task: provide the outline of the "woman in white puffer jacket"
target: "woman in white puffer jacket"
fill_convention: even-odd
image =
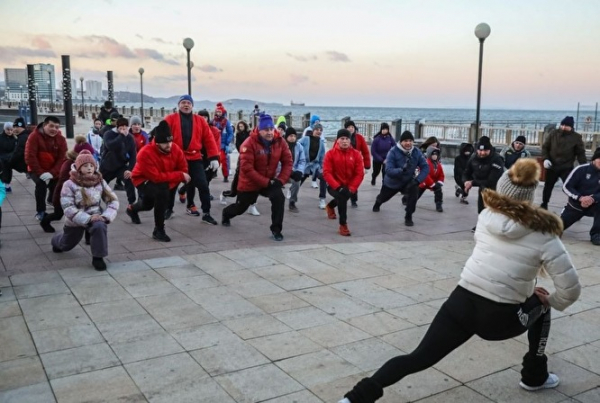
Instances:
[[[440,309],[420,344],[412,353],[389,360],[372,377],[361,380],[339,403],[373,403],[383,395],[383,388],[392,385],[408,375],[431,367],[474,335],[487,340],[506,340],[528,331],[529,351],[524,355],[520,386],[529,391],[556,387],[560,381],[556,375],[548,372],[545,349],[550,327],[550,307],[562,311],[578,299],[581,289],[577,273],[560,238],[563,228],[561,218],[532,204],[539,177],[539,165],[534,159],[519,159],[498,181],[497,190],[484,190],[483,197],[487,208],[480,213],[475,234],[476,245],[464,268],[458,285]],[[543,288],[535,286],[537,275],[545,270],[553,280],[556,291],[551,294]]]

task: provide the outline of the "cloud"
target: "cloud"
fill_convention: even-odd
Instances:
[[[298,85],[306,82],[309,81],[309,77],[304,75],[302,75],[290,74],[290,80],[292,85]]]
[[[153,49],[147,49],[149,48],[142,49],[137,47],[134,51],[137,56],[141,58],[148,58],[172,65],[180,65],[177,61],[171,59],[167,59],[164,55],[157,51]]]
[[[73,23],[75,24],[81,21],[83,19],[80,17],[75,18],[72,22]]]
[[[136,34],[135,36],[140,39],[144,39],[142,35],[140,34]]]
[[[158,81],[178,82],[179,83],[187,83],[187,75],[183,74],[173,74],[175,75],[161,76],[157,76],[153,78],[153,80]],[[195,81],[195,78],[192,74],[192,81]]]
[[[91,46],[85,46],[86,50],[79,51],[73,55],[75,56],[89,58],[107,58],[105,57],[113,58],[117,57],[130,58],[135,58],[136,56],[134,52],[125,45],[118,42],[114,39],[106,36],[92,35],[82,37],[84,41],[89,42]],[[88,49],[94,49],[91,51]]]
[[[292,58],[300,62],[306,62],[313,61],[318,59],[316,55],[304,56],[299,55],[295,55],[288,53],[286,53],[287,56]]]
[[[345,54],[340,52],[334,51],[327,51],[326,54],[329,59],[330,60],[336,62],[350,62],[350,61],[349,57]]]
[[[51,46],[49,42],[44,38],[40,36],[35,36],[32,40],[32,44],[35,48],[44,50],[45,49],[51,49]]]
[[[2,61],[11,63],[15,61],[20,57],[56,57],[55,52],[50,49],[32,49],[28,47],[20,47],[4,46],[0,46],[0,60]]]
[[[224,71],[220,68],[218,68],[215,66],[206,64],[198,67],[196,67],[200,70],[204,72],[212,73],[217,72],[222,72]]]
[[[157,37],[153,37],[155,38],[151,38],[152,41],[163,44],[175,44],[174,42],[170,41],[165,41],[164,39]]]

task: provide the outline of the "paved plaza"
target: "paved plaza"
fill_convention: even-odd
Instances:
[[[361,378],[369,375],[388,359],[414,349],[441,305],[454,287],[474,244],[471,229],[476,223],[476,197],[465,207],[453,195],[453,178],[446,178],[445,213],[436,213],[432,194],[426,193],[419,203],[412,228],[405,228],[400,198],[391,199],[378,214],[370,211],[378,189],[365,181],[359,192],[359,209],[349,209],[350,238],[337,235],[337,224],[318,208],[317,190],[305,183],[300,192],[299,213],[286,213],[281,244],[269,239],[269,200],[259,199],[260,218],[246,215],[233,219],[231,228],[203,226],[198,218],[185,215],[185,205],[177,203],[174,218],[166,222],[171,244],[152,241],[152,213],[141,213],[142,225],[132,225],[125,213],[125,192],[116,192],[122,201],[117,221],[109,226],[109,268],[105,273],[92,270],[89,248],[82,244],[69,253],[53,254],[49,238],[34,218],[33,183],[16,174],[11,193],[4,202],[0,260],[0,402],[253,402],[292,403],[335,402]],[[432,368],[411,376],[387,390],[382,402],[446,403],[451,402],[600,402],[600,250],[588,241],[589,217],[563,235],[584,286],[580,300],[563,313],[555,312],[548,347],[550,368],[562,378],[558,389],[529,394],[518,387],[520,362],[527,348],[526,336],[493,343],[474,338]],[[566,197],[556,187],[550,209],[558,213]],[[228,186],[218,178],[211,186],[215,197]],[[223,206],[214,201],[212,214],[219,222]],[[546,278],[540,284],[552,288]]]

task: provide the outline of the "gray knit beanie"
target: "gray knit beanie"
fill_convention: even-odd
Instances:
[[[131,125],[138,124],[142,125],[142,121],[140,117],[135,115],[131,117],[129,122],[130,124]]]
[[[497,193],[508,197],[515,200],[532,203],[533,202],[540,175],[540,167],[536,160],[527,158],[522,158],[517,160],[509,170],[504,172],[497,184],[496,189]]]

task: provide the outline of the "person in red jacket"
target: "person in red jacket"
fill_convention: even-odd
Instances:
[[[153,141],[141,149],[131,177],[132,183],[145,196],[139,200],[125,211],[134,224],[141,224],[138,211],[148,211],[154,209],[154,215],[155,227],[153,233],[153,239],[165,242],[170,242],[170,237],[166,234],[164,224],[165,219],[164,212],[168,204],[169,198],[180,182],[190,183],[191,177],[188,173],[188,164],[181,149],[175,143],[169,127],[165,120],[152,130]]]
[[[429,167],[429,171],[428,175],[425,179],[419,186],[418,198],[420,198],[426,190],[430,190],[434,192],[434,200],[437,212],[443,212],[443,195],[442,188],[444,184],[445,177],[443,168],[440,157],[440,149],[434,146],[429,146],[426,151],[427,161]]]
[[[286,142],[279,133],[275,133],[275,128],[272,116],[265,114],[261,114],[257,126],[241,146],[239,161],[240,169],[237,187],[237,199],[235,204],[230,205],[223,210],[222,221],[223,226],[230,226],[230,219],[244,213],[248,207],[256,202],[259,195],[270,198],[271,203],[271,230],[274,241],[283,241],[282,228],[285,203],[285,197],[282,190],[283,184],[287,183],[291,175],[293,162],[290,150]]]
[[[371,167],[371,158],[369,148],[362,134],[358,133],[355,123],[351,120],[347,120],[344,125],[344,128],[348,130],[351,135],[350,139],[352,147],[360,152],[363,160],[364,169],[368,171]],[[357,196],[357,192],[352,194],[351,200],[351,204],[353,208],[358,208],[357,202],[358,198]]]
[[[36,215],[35,218],[41,221],[46,214],[46,197],[48,192],[52,195],[58,178],[61,166],[65,158],[67,150],[67,145],[66,140],[60,132],[60,120],[55,116],[48,116],[28,137],[25,149],[25,159],[30,177],[35,182]]]
[[[173,137],[173,141],[183,152],[188,164],[188,172],[192,179],[187,187],[187,205],[186,214],[194,216],[201,216],[192,198],[196,195],[192,188],[197,188],[200,196],[202,212],[202,223],[217,225],[216,221],[210,216],[211,203],[208,182],[206,178],[205,169],[209,169],[215,172],[219,169],[219,148],[215,142],[214,137],[205,119],[193,113],[193,98],[188,95],[182,95],[178,103],[178,111],[167,116],[163,119],[168,123]],[[165,214],[166,218],[170,218],[173,212],[177,189],[174,188]],[[204,166],[202,159],[202,150],[205,150],[209,162],[209,166]]]
[[[363,158],[360,152],[351,146],[351,132],[346,129],[340,129],[337,134],[337,138],[336,143],[332,149],[326,153],[323,165],[323,176],[327,184],[328,193],[335,198],[327,204],[325,209],[329,219],[335,219],[336,215],[335,208],[338,207],[339,217],[339,234],[343,236],[350,236],[351,234],[347,225],[347,204],[352,195],[355,195],[364,177],[364,167]]]

